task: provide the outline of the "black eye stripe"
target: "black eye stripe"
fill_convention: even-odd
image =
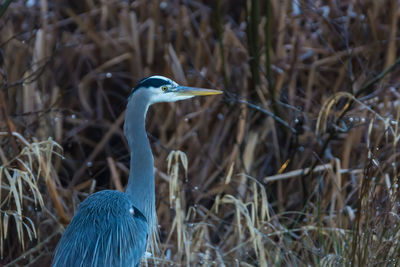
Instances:
[[[164,85],[172,85],[171,81],[166,80],[161,78],[149,77],[141,80],[137,83],[136,87],[132,90],[131,94],[135,92],[138,88],[143,87],[156,87],[154,88],[160,87]]]
[[[163,79],[157,78],[148,78],[144,80],[140,81],[136,87],[160,87],[164,85],[168,85],[172,84],[170,82]]]

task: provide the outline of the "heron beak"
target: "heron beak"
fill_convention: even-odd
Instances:
[[[223,92],[223,91],[211,89],[200,88],[194,87],[178,86],[176,89],[175,93],[179,94],[177,95],[188,96],[198,96],[213,95],[222,94]]]

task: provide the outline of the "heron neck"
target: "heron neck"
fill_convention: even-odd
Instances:
[[[131,199],[136,208],[142,212],[148,221],[149,229],[149,236],[153,233],[156,228],[155,192],[154,177],[154,161],[150,144],[146,133],[145,124],[146,114],[149,106],[149,102],[145,95],[139,94],[134,94],[128,103],[126,114],[124,129],[126,137],[129,143],[131,159],[130,160],[130,172],[128,184],[126,189],[126,193]]]

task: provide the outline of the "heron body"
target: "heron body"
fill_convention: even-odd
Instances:
[[[93,194],[80,204],[79,209],[63,235],[56,252],[57,257],[54,258],[53,266],[83,266],[137,266],[146,248],[146,244],[148,231],[148,226],[145,217],[138,209],[134,207],[130,198],[124,193],[112,190],[105,190]],[[133,247],[137,248],[134,250],[126,250]]]
[[[163,76],[151,76],[140,81],[134,89],[128,99],[124,128],[124,132],[129,145],[131,154],[129,179],[125,193],[111,190],[106,190],[95,193],[90,196],[81,203],[77,211],[59,242],[57,246],[52,266],[59,267],[91,266],[96,267],[139,266],[146,249],[147,240],[157,236],[157,220],[155,206],[154,160],[145,128],[146,113],[151,104],[162,102],[173,102],[190,98],[197,95],[213,95],[222,93],[221,91],[208,89],[180,86],[175,82]]]

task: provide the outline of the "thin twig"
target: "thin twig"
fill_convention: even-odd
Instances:
[[[125,112],[123,112],[117,119],[104,136],[98,144],[90,155],[81,166],[77,171],[73,177],[69,185],[69,188],[72,188],[79,180],[84,173],[87,168],[87,166],[88,162],[92,162],[102,150],[106,144],[112,136],[118,129],[124,121],[125,117]]]
[[[44,240],[42,241],[37,245],[31,249],[22,254],[17,258],[6,265],[3,267],[14,266],[15,266],[17,262],[21,261],[22,260],[26,260],[27,256],[41,250],[43,247],[45,245],[51,241],[55,236],[60,234],[59,231],[56,231],[53,233]]]
[[[288,172],[280,174],[270,176],[263,178],[264,183],[291,178],[298,176],[300,176],[305,173],[309,173],[310,172],[310,168],[305,168],[303,169],[295,170]],[[314,173],[317,172],[332,170],[333,168],[332,164],[328,163],[329,164],[318,165],[312,170]],[[340,174],[351,173],[360,173],[363,171],[359,169],[354,170],[350,169],[341,169],[339,170]]]
[[[234,100],[245,105],[246,105],[271,117],[276,121],[278,122],[287,128],[294,134],[298,133],[297,132],[296,129],[295,129],[292,127],[285,121],[271,112],[257,105],[251,103],[247,101],[239,99]]]
[[[18,153],[18,147],[16,142],[13,136],[13,128],[14,128],[11,121],[8,118],[7,108],[5,100],[3,91],[1,89],[0,92],[0,107],[5,123],[6,121],[6,126],[7,130],[13,150],[13,156],[16,156]]]
[[[396,59],[394,63],[375,77],[369,81],[364,84],[355,94],[355,98],[361,95],[366,92],[375,84],[383,78],[389,73],[394,70],[395,67],[399,64],[400,64],[400,57]],[[331,127],[329,131],[329,135],[327,139],[325,141],[319,154],[320,157],[324,154],[327,147],[330,142],[335,136],[337,132],[334,127]],[[337,125],[347,113],[350,109],[355,100],[351,99],[346,105],[336,120],[335,123]],[[319,160],[315,160],[313,165],[308,173],[305,173],[305,175],[308,175],[312,173],[317,165],[318,161]]]

